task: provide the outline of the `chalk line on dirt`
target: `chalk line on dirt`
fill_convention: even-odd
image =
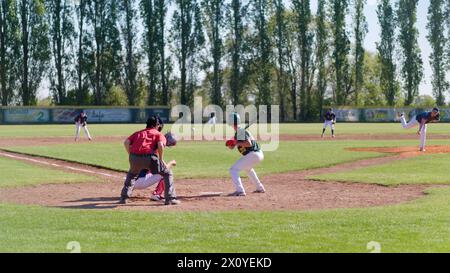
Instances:
[[[85,169],[70,166],[61,164],[46,162],[48,161],[36,159],[29,156],[23,156],[10,153],[0,152],[0,156],[1,156],[18,160],[26,161],[42,165],[53,166],[51,167],[66,169],[73,171],[91,174],[94,175],[98,175],[110,178],[124,178],[119,176],[97,171],[93,171]]]

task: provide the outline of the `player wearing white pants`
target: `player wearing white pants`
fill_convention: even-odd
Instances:
[[[255,184],[256,188],[256,192],[262,193],[266,191],[263,185],[260,181],[254,169],[254,167],[264,160],[264,155],[262,151],[257,151],[255,152],[251,152],[241,158],[229,169],[232,179],[234,185],[236,190],[236,194],[245,195],[245,189],[244,189],[240,175],[241,170],[246,172],[251,181]]]
[[[419,126],[418,135],[420,135],[420,151],[425,152],[426,147],[427,133],[427,124],[433,122],[438,122],[440,119],[439,109],[435,108],[434,108],[432,112],[425,112],[416,116],[413,118],[408,122],[407,121],[404,114],[401,114],[401,118],[402,127],[405,129],[410,129]]]
[[[76,132],[75,141],[78,141],[80,134],[80,130],[82,127],[84,131],[89,140],[92,140],[92,138],[88,129],[87,124],[87,117],[85,113],[83,112],[82,112],[75,118]]]
[[[244,129],[239,128],[240,118],[237,113],[233,113],[231,117],[231,123],[229,119],[229,124],[233,127],[236,132],[234,138],[227,141],[226,146],[231,149],[237,147],[242,156],[229,170],[236,191],[229,196],[246,196],[246,192],[243,186],[240,174],[241,171],[246,171],[247,174],[256,187],[255,193],[265,193],[265,189],[263,185],[260,181],[254,169],[254,167],[264,160],[264,155],[259,145],[249,132]]]
[[[327,120],[324,122],[324,126],[323,129],[326,130],[329,126],[330,128],[330,129],[334,131],[335,129],[335,125],[333,120]]]

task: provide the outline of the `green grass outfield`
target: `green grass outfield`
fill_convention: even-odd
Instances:
[[[75,125],[0,125],[0,137],[43,137],[74,136],[75,130]],[[338,123],[336,130],[337,134],[379,134],[383,135],[388,134],[413,134],[416,132],[413,129],[407,130],[402,129],[399,123]],[[135,131],[142,129],[145,126],[142,124],[89,124],[89,129],[93,137],[106,136],[129,136]],[[280,124],[280,134],[293,135],[321,135],[323,124],[319,123],[313,123],[311,124]],[[440,123],[429,125],[428,134],[450,134],[450,124]],[[170,129],[170,124],[166,129]],[[195,127],[200,128],[197,124]]]
[[[14,187],[55,183],[70,183],[95,181],[95,179],[91,177],[83,175],[63,172],[34,165],[6,158],[0,157],[0,187]]]
[[[82,252],[227,252],[235,253],[244,252],[369,252],[366,245],[373,240],[380,243],[382,252],[450,252],[450,188],[430,190],[428,196],[408,204],[382,208],[360,209],[346,209],[311,212],[234,212],[212,213],[161,213],[66,210],[24,206],[0,205],[0,222],[2,226],[0,233],[0,252],[70,252],[66,248],[67,242],[76,241],[80,243]]]
[[[289,211],[285,212],[217,212],[209,213],[116,211],[108,210],[78,210],[0,204],[0,252],[70,252],[66,248],[67,242],[78,241],[81,245],[81,252],[303,252],[369,252],[366,245],[373,240],[380,243],[382,252],[450,252],[450,187],[430,189],[425,197],[405,204],[377,208],[357,209],[342,209],[308,212]],[[283,142],[277,152],[267,153],[265,162],[256,169],[262,174],[321,167],[359,159],[384,155],[379,153],[363,153],[346,151],[345,147],[418,146],[418,141],[341,141]],[[228,176],[227,169],[239,156],[237,152],[226,150],[223,143],[182,143],[177,147],[168,151],[167,158],[176,158],[179,164],[176,170],[177,177]],[[43,147],[15,147],[16,150],[102,165],[125,170],[127,166],[126,156],[121,143],[98,143],[94,142]],[[449,159],[446,155],[427,155],[419,158],[398,162],[405,171],[410,170],[419,173],[418,167],[424,162],[437,167],[430,168],[427,179],[448,177],[448,164],[442,162]],[[4,186],[5,181],[17,176],[19,162],[0,159],[0,185]],[[379,181],[381,171],[386,181],[395,182],[387,178],[399,175],[397,162],[388,166],[382,166],[368,176]],[[39,167],[33,170],[30,181],[39,184],[50,170]],[[432,140],[429,145],[450,145],[448,140]],[[374,125],[367,133],[375,134],[380,133]],[[359,124],[353,124],[349,131],[362,129]],[[23,179],[15,182],[16,186],[25,183]],[[29,130],[33,128],[24,126],[21,130]],[[0,127],[0,136],[3,132],[4,127]],[[370,182],[363,179],[357,182]]]
[[[383,165],[372,166],[356,170],[328,174],[324,175],[312,176],[311,178],[318,180],[325,181],[360,182],[393,186],[403,184],[450,184],[450,154],[429,154],[421,156]]]

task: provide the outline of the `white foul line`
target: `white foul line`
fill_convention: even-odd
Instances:
[[[123,178],[122,177],[101,172],[97,172],[79,168],[67,166],[62,165],[54,163],[50,163],[48,162],[30,158],[8,154],[1,152],[0,151],[0,156],[8,157],[10,158],[28,161],[40,164],[47,165],[59,168],[63,168],[75,171],[87,173],[97,175],[101,175],[106,177],[121,178]]]

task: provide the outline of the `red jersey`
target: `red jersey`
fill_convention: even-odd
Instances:
[[[157,129],[152,128],[150,129],[146,129],[136,132],[127,139],[130,141],[130,153],[140,155],[144,155],[156,153],[159,141],[164,143],[164,137]]]

